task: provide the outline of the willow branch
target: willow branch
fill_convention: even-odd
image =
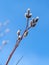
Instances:
[[[26,27],[22,35],[23,36],[19,36],[20,34],[20,30],[18,36],[20,37],[18,38],[14,47],[7,60],[5,65],[9,65],[8,64],[13,55],[15,51],[19,45],[22,39],[27,36],[28,32],[28,31],[31,27],[35,27],[36,24],[39,18],[39,17],[34,18],[36,19],[31,20],[30,25],[31,26],[28,26],[29,22],[29,17],[30,19],[32,15],[30,14],[30,10],[29,8],[26,14],[27,22]]]
[[[8,64],[12,56],[19,45],[21,40],[22,40],[25,32],[26,32],[27,28],[27,25],[26,28],[24,32],[21,37],[21,39],[16,41],[16,44],[13,49],[9,56],[5,65],[9,65]],[[28,22],[30,20],[26,21]],[[28,24],[29,23],[27,23],[27,24]],[[28,27],[28,29],[29,29],[29,28]]]

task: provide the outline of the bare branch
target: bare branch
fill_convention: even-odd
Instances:
[[[23,34],[22,33],[21,39],[16,41],[16,44],[13,49],[10,55],[9,54],[9,59],[8,57],[7,61],[5,65],[9,65],[8,64],[13,54],[18,46],[19,46],[20,42],[23,38],[24,34],[27,29],[26,28]]]
[[[26,27],[21,37],[20,35],[19,37],[20,33],[18,36],[18,38],[14,47],[12,51],[9,56],[5,65],[9,65],[8,64],[13,54],[19,45],[21,41],[26,35],[27,37],[28,31],[31,27],[34,27],[34,23],[35,25],[38,20],[38,17],[35,19],[31,21],[31,25],[29,27],[28,23],[29,25],[29,19],[31,16],[30,11],[29,9],[27,15],[26,13],[27,22]],[[18,64],[21,59],[20,59],[17,64]],[[25,36],[24,35],[25,33]]]

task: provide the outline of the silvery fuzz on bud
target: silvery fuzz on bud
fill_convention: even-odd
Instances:
[[[35,27],[36,23],[33,23],[35,22],[31,20],[30,25],[31,27]]]
[[[32,27],[35,27],[36,24],[39,19],[39,17],[35,17],[37,18],[33,18],[30,22],[30,26]]]
[[[20,30],[18,30],[17,33],[18,37],[20,34]]]
[[[38,15],[35,19],[36,23],[39,19],[39,18]]]
[[[28,8],[27,10],[28,16],[30,13],[30,8]]]
[[[25,13],[26,18],[31,18],[32,14],[31,12],[30,14],[30,9],[28,7],[27,13]]]
[[[24,36],[25,37],[28,35],[28,31],[25,31]]]
[[[18,40],[22,39],[21,38],[20,34],[18,37]]]

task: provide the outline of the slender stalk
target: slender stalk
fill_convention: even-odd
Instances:
[[[9,57],[5,65],[9,65],[8,64],[12,56],[19,44],[17,44],[21,41],[18,42],[17,40],[16,44],[13,49],[9,56]]]
[[[15,64],[18,65],[18,63],[22,60],[23,56],[18,60],[19,61]]]
[[[24,32],[21,37],[21,39],[16,41],[16,44],[13,49],[9,56],[5,65],[9,65],[8,64],[13,54],[19,45],[21,40],[23,39],[23,36],[26,31],[27,30],[31,28],[27,28],[28,24],[28,23],[27,22],[26,29],[25,28]],[[26,21],[28,22],[30,20]]]
[[[24,38],[24,35],[26,33],[26,31],[28,31],[31,27],[34,27],[35,25],[28,26],[29,23],[29,18],[30,18],[29,15],[27,16],[27,24],[26,24],[26,27],[20,39],[17,39],[16,43],[12,51],[10,54],[8,58],[5,65],[8,65],[8,64],[11,58],[11,59],[15,51],[19,45],[22,39]],[[38,17],[36,17],[35,24],[38,21]],[[31,22],[33,22],[32,20]],[[29,10],[28,10],[29,11]],[[29,18],[28,18],[29,17]],[[26,34],[27,35],[27,34]]]
[[[27,18],[27,19],[26,30],[28,28],[29,18]]]

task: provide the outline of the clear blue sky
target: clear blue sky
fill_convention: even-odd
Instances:
[[[20,57],[23,56],[23,58],[19,64],[17,65],[49,65],[49,0],[0,0],[0,22],[4,23],[5,21],[9,20],[10,21],[8,25],[6,26],[1,27],[0,30],[1,30],[0,35],[2,31],[4,34],[4,32],[6,28],[10,28],[10,32],[6,34],[2,37],[0,37],[0,47],[2,45],[2,41],[5,40],[7,40],[8,38],[9,42],[9,43],[3,47],[1,51],[0,52],[0,65],[5,65],[5,63],[9,55],[15,44],[17,37],[16,32],[18,29],[22,29],[21,30],[22,33],[25,28],[26,23],[26,19],[24,15],[27,9],[30,8],[32,13],[32,17],[34,17],[39,16],[39,20],[35,28],[34,28],[29,31],[29,35],[24,39],[21,41],[20,45],[17,49],[13,55],[13,58],[12,56],[10,63],[9,61],[9,65],[16,65],[17,62]]]

